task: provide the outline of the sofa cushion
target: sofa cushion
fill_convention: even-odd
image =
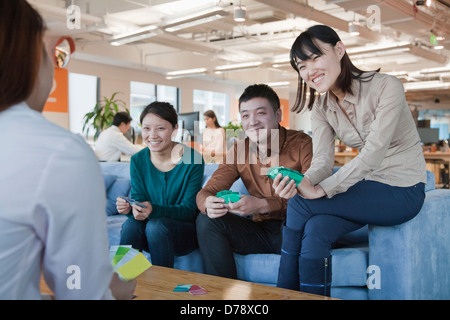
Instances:
[[[238,279],[257,283],[264,284],[273,285],[277,283],[279,265],[280,263],[280,255],[274,254],[253,254],[243,255],[234,253]]]
[[[366,285],[367,276],[366,272],[368,265],[368,247],[363,245],[332,250],[332,286],[350,286],[361,287]],[[234,253],[237,270],[238,279],[257,283],[273,285],[277,283],[278,272],[280,260],[280,255],[274,254],[254,254],[242,255]]]
[[[435,176],[433,172],[427,170],[427,182],[425,186],[425,192],[435,189]]]
[[[105,187],[106,192],[108,191],[111,186],[114,182],[117,177],[115,175],[109,174],[105,174],[103,175]]]
[[[350,286],[361,287],[366,286],[368,262],[368,254],[369,250],[367,245],[354,245],[346,248],[334,249],[331,251],[332,259],[332,287],[343,286]]]
[[[107,219],[107,225],[109,244],[110,246],[115,245],[119,245],[120,243],[120,236],[122,225],[128,217],[125,215],[114,215],[112,216],[108,216]]]
[[[117,178],[109,189],[107,193],[107,202],[106,213],[108,216],[116,214],[118,214],[116,206],[116,200],[118,196],[129,196],[131,188],[131,184],[130,179],[125,179]]]
[[[99,162],[103,175],[114,175],[119,178],[130,178],[130,162]]]

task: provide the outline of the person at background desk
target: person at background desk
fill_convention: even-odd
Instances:
[[[132,157],[130,166],[131,184],[131,197],[135,200],[142,203],[144,207],[133,204],[132,206],[122,198],[117,198],[116,205],[119,214],[128,214],[128,218],[122,226],[120,245],[131,245],[136,249],[150,252],[152,264],[167,267],[174,267],[174,257],[184,255],[198,248],[195,227],[195,220],[198,213],[194,197],[201,188],[204,170],[204,161],[199,152],[183,144],[175,143],[172,139],[178,126],[178,116],[172,105],[166,102],[153,102],[144,109],[140,117],[143,140],[148,147],[139,152]]]
[[[41,273],[56,299],[130,299],[137,281],[122,282],[113,271],[109,255],[105,210],[106,206],[105,189],[100,167],[94,153],[82,138],[46,120],[41,114],[51,89],[53,81],[53,65],[43,43],[44,23],[40,15],[24,0],[0,0],[0,119],[2,150],[0,161],[0,299],[41,299],[39,287]]]
[[[405,97],[402,83],[395,77],[376,72],[363,72],[353,65],[337,33],[329,26],[317,25],[300,34],[291,48],[291,64],[299,76],[298,96],[294,108],[298,113],[305,107],[306,89],[311,88],[308,109],[312,110],[311,117],[314,152],[311,165],[298,187],[291,181],[278,175],[272,184],[278,195],[289,200],[286,223],[289,232],[284,238],[277,286],[316,294],[329,295],[331,283],[331,259],[330,252],[332,244],[343,235],[367,224],[389,226],[405,222],[412,218],[420,211],[425,197],[424,188],[426,181],[425,163],[417,130]],[[334,158],[334,139],[336,135],[347,145],[360,150],[358,155],[333,174]],[[321,93],[316,100],[315,92]]]
[[[221,127],[213,110],[207,110],[203,115],[206,126],[205,130],[203,131],[202,148],[203,156],[206,162],[223,163],[223,158],[226,152],[225,130]]]
[[[244,131],[248,138],[238,141],[227,152],[225,163],[220,164],[206,185],[197,195],[197,205],[201,212],[197,219],[197,235],[206,273],[229,278],[237,278],[233,252],[244,254],[259,253],[279,253],[282,239],[282,225],[286,213],[287,201],[276,195],[269,177],[265,175],[271,166],[282,166],[302,172],[306,171],[309,167],[312,156],[312,145],[310,136],[298,131],[285,129],[279,125],[282,113],[278,96],[274,90],[266,85],[260,84],[247,87],[239,100],[239,110]],[[241,178],[250,195],[244,195],[238,202],[225,204],[225,200],[215,195],[220,191],[229,190],[233,183]]]
[[[142,147],[135,145],[127,139],[124,135],[130,128],[132,117],[126,112],[119,112],[114,115],[112,126],[101,132],[95,144],[95,153],[100,161],[111,161],[109,162],[119,161],[122,153],[132,156],[133,155],[142,149]]]

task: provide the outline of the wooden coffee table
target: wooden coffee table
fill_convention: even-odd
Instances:
[[[156,266],[152,266],[138,277],[135,293],[135,300],[335,300],[332,298],[311,294],[243,281],[225,278],[175,269]],[[207,290],[206,295],[192,295],[188,292],[172,292],[179,285],[197,285]],[[52,294],[41,277],[41,293]]]
[[[175,269],[156,266],[152,266],[137,278],[137,284],[135,294],[137,300],[327,300],[332,298],[303,293],[296,291],[278,288],[244,281],[225,278]],[[207,290],[207,294],[203,295],[192,295],[188,292],[172,292],[178,285],[197,285]]]

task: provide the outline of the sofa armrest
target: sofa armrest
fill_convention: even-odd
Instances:
[[[400,225],[389,227],[369,226],[369,267],[374,266],[374,272],[368,271],[369,299],[450,299],[450,275],[449,271],[450,261],[450,190],[437,189],[426,192],[426,196],[424,204],[418,215],[409,221]]]

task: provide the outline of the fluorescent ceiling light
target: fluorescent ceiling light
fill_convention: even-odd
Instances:
[[[119,46],[125,44],[138,41],[152,37],[157,35],[157,33],[152,31],[156,30],[157,26],[153,25],[141,28],[128,32],[120,34],[115,36],[110,39],[110,44],[115,46]]]
[[[167,32],[174,32],[183,29],[202,24],[221,19],[229,14],[221,8],[214,8],[212,9],[187,15],[170,20],[165,23],[163,27]]]
[[[404,83],[404,87],[406,91],[420,90],[429,89],[450,89],[450,82],[430,81],[422,81],[420,82],[416,82]]]
[[[290,82],[288,81],[282,81],[280,82],[271,82],[266,84],[270,87],[285,87],[290,86]]]
[[[450,66],[446,66],[446,67],[433,68],[427,69],[420,71],[420,74],[423,75],[427,75],[438,74],[438,75],[442,73],[450,72]]]
[[[248,69],[252,68],[256,68],[262,65],[262,62],[251,62],[249,63],[244,63],[228,65],[224,65],[216,67],[214,71],[217,75],[218,74],[229,71],[234,71]]]
[[[399,42],[401,43],[371,46],[354,48],[350,48],[345,51],[350,55],[363,54],[390,50],[408,48],[412,45],[408,42]]]
[[[207,69],[208,68],[194,68],[196,69],[191,69],[183,70],[168,72],[166,74],[166,79],[173,79],[190,76],[197,75],[201,75],[206,73]]]

